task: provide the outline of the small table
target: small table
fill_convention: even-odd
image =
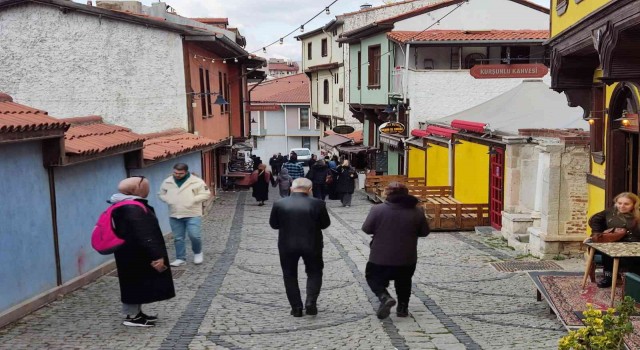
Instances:
[[[586,263],[582,286],[584,289],[588,277],[596,250],[613,258],[612,284],[611,291],[611,305],[613,308],[614,304],[615,291],[617,280],[617,275],[619,267],[620,258],[625,257],[640,257],[640,242],[614,242],[612,243],[586,243],[589,248],[589,255]]]

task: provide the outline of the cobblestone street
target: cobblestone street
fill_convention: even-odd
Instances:
[[[112,276],[107,276],[43,308],[0,331],[0,348],[7,349],[299,349],[554,349],[565,330],[544,302],[536,302],[534,285],[524,272],[508,273],[496,271],[489,263],[517,258],[519,254],[496,243],[500,241],[472,233],[434,233],[419,242],[419,255],[408,318],[397,318],[394,311],[391,317],[381,322],[373,313],[378,303],[364,280],[364,270],[369,251],[369,238],[359,229],[372,204],[361,193],[354,195],[353,207],[343,209],[338,201],[328,201],[332,223],[325,233],[325,268],[318,315],[293,318],[285,295],[277,252],[277,233],[268,226],[272,200],[278,196],[272,188],[268,205],[259,208],[249,192],[223,192],[213,205],[203,226],[205,264],[193,265],[191,251],[187,266],[173,269],[177,294],[172,300],[146,306],[145,313],[159,314],[160,320],[155,328],[128,328],[121,325],[118,280]],[[567,270],[581,270],[581,265],[576,259],[556,262]],[[302,265],[300,271],[302,290],[306,284]],[[168,244],[171,258],[173,254],[172,244]]]

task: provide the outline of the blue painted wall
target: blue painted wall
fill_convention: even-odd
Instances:
[[[169,215],[168,206],[158,198],[158,193],[163,180],[172,175],[174,163],[186,163],[189,167],[189,171],[196,173],[200,177],[202,176],[201,155],[201,151],[189,154],[180,157],[161,162],[149,167],[141,169],[131,169],[130,176],[139,175],[143,175],[149,179],[151,189],[148,197],[149,203],[154,209],[158,218],[162,230],[165,234],[171,231],[169,224]]]
[[[117,185],[126,175],[123,156],[113,156],[75,165],[55,168],[55,177],[58,229],[62,275],[63,283],[81,275],[109,260],[113,259],[113,255],[104,256],[97,253],[91,246],[90,240],[92,231],[98,217],[108,206],[107,201],[112,194],[117,192]]]
[[[0,311],[1,312],[21,302],[56,286],[55,258],[54,251],[49,189],[47,172],[43,165],[41,146],[40,141],[23,143],[0,145],[0,192],[2,196],[0,207]]]

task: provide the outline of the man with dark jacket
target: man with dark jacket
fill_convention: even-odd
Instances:
[[[396,300],[389,295],[387,288],[390,280],[394,280],[399,305],[396,310],[398,317],[409,317],[408,304],[411,293],[412,277],[415,271],[417,260],[417,245],[418,237],[426,237],[430,232],[423,210],[418,205],[418,200],[409,194],[406,186],[397,182],[391,182],[385,190],[387,196],[384,204],[374,206],[363,223],[362,230],[366,233],[373,236],[371,244],[370,256],[365,271],[365,277],[371,289],[381,302],[376,314],[380,320],[389,316],[391,307],[396,304]]]
[[[278,245],[281,265],[287,297],[292,309],[290,314],[296,317],[301,317],[303,308],[297,276],[299,258],[303,259],[307,276],[307,295],[305,305],[307,315],[317,315],[317,300],[321,288],[324,263],[322,258],[323,242],[322,230],[330,226],[330,219],[324,201],[308,197],[312,189],[312,182],[305,178],[299,178],[293,181],[291,196],[277,201],[273,206],[269,221],[271,228],[279,230]]]
[[[330,173],[330,170],[323,160],[320,160],[311,165],[306,177],[307,178],[312,181],[313,187],[313,197],[318,199],[325,200],[327,193],[327,185],[328,178],[330,178],[332,182],[332,177],[327,177]]]

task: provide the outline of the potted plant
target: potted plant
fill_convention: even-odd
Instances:
[[[629,316],[635,312],[635,301],[627,295],[622,302],[615,308],[610,308],[605,312],[594,309],[591,304],[587,304],[587,310],[583,313],[586,318],[583,322],[586,326],[580,329],[570,331],[567,335],[560,339],[558,349],[563,350],[613,350],[624,349],[624,336],[633,332],[633,327]]]

